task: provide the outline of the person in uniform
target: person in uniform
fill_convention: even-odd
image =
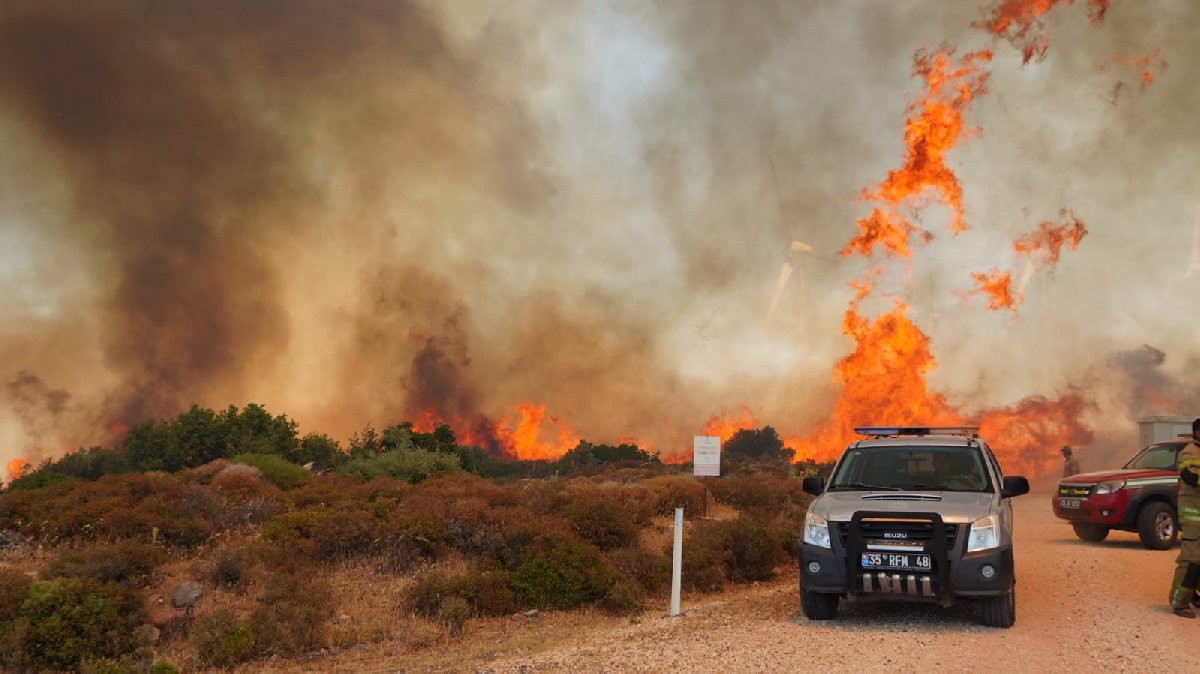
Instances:
[[[1181,532],[1180,550],[1177,560],[1170,593],[1170,603],[1175,614],[1182,617],[1195,618],[1196,614],[1190,603],[1200,582],[1200,417],[1192,422],[1192,440],[1178,453],[1177,464],[1179,475],[1178,514]]]
[[[1064,464],[1062,477],[1066,478],[1077,474],[1082,473],[1078,459],[1073,456],[1073,449],[1069,446],[1063,446],[1060,450],[1064,458]]]

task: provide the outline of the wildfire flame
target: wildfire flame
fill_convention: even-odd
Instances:
[[[1107,62],[1100,65],[1099,70],[1104,73],[1111,66],[1131,66],[1138,75],[1139,83],[1139,91],[1143,91],[1156,80],[1157,75],[1167,68],[1167,62],[1160,57],[1161,49],[1157,48],[1151,52],[1141,55],[1124,55],[1117,51]],[[1109,98],[1109,102],[1115,105],[1126,83],[1122,81],[1117,81],[1113,86]]]
[[[760,424],[751,410],[747,407],[742,407],[735,418],[730,418],[724,411],[720,414],[711,416],[705,424],[700,434],[707,436],[719,436],[723,445],[738,431],[758,428]]]
[[[1063,248],[1074,251],[1088,232],[1082,221],[1067,209],[1062,209],[1058,224],[1047,221],[1040,223],[1037,229],[1018,238],[1013,245],[1017,260],[1027,258],[1029,264],[1038,264],[1045,267],[1053,267],[1058,263]],[[1023,301],[1021,292],[1012,288],[1011,272],[1003,272],[994,268],[987,273],[971,273],[976,286],[968,295],[978,294],[988,298],[987,308],[991,310],[1006,309],[1015,314],[1017,304]],[[1026,266],[1027,273],[1022,283],[1022,288],[1033,268]]]
[[[988,19],[973,24],[975,28],[980,28],[999,38],[1006,39],[1021,50],[1024,63],[1044,58],[1049,46],[1049,39],[1045,29],[1043,16],[1058,5],[1062,4],[1071,5],[1075,4],[1075,0],[1002,0],[993,10]],[[1090,20],[1095,24],[1103,21],[1111,0],[1088,0]]]
[[[1058,263],[1064,245],[1068,250],[1074,251],[1088,232],[1082,221],[1066,208],[1060,211],[1060,219],[1057,224],[1046,221],[1039,224],[1038,229],[1023,236],[1013,243],[1013,249],[1019,256],[1030,256],[1045,266],[1052,266]]]
[[[20,478],[24,473],[28,466],[28,461],[22,458],[16,458],[9,462],[7,469],[10,481]]]
[[[987,308],[991,310],[1007,309],[1013,312],[1017,311],[1015,306],[1023,300],[1022,294],[1013,290],[1011,272],[1002,272],[998,269],[994,268],[988,272],[984,273],[974,272],[971,275],[976,285],[974,289],[968,292],[968,295],[979,294],[987,297]]]
[[[968,228],[963,215],[962,188],[956,175],[946,163],[946,154],[968,130],[964,122],[964,111],[975,96],[985,91],[989,72],[980,65],[992,59],[990,50],[968,53],[957,64],[952,60],[953,49],[945,47],[933,53],[921,49],[914,55],[914,74],[925,81],[925,92],[909,105],[904,134],[907,147],[903,167],[889,172],[885,180],[875,187],[863,191],[862,198],[878,204],[867,217],[858,221],[859,234],[852,239],[841,252],[844,257],[856,253],[869,257],[876,245],[882,245],[887,254],[902,257],[910,256],[908,245],[910,235],[918,234],[926,244],[932,239],[932,234],[913,225],[901,212],[904,206],[922,207],[930,195],[951,210],[951,230],[957,234]]]
[[[505,414],[497,422],[483,417],[472,419],[444,419],[435,410],[427,409],[420,413],[412,427],[421,432],[430,432],[438,425],[447,424],[462,444],[478,446],[496,455],[523,460],[556,459],[577,446],[581,438],[565,419],[547,414],[547,404],[523,403],[516,406],[516,410]]]
[[[797,459],[831,460],[859,436],[852,429],[861,425],[978,425],[1006,470],[1040,474],[1056,461],[1055,449],[1067,443],[1089,443],[1092,433],[1078,421],[1087,404],[1078,393],[1070,392],[1057,401],[1033,395],[1009,407],[986,409],[971,416],[956,409],[943,395],[929,390],[925,376],[937,366],[927,336],[908,318],[908,308],[902,298],[893,298],[894,308],[872,320],[859,313],[859,304],[871,294],[880,271],[874,264],[862,279],[850,282],[856,293],[843,319],[843,332],[855,342],[854,350],[836,364],[832,382],[841,389],[830,416],[804,437],[789,441]],[[949,47],[935,52],[917,51],[913,73],[925,81],[924,91],[909,108],[904,133],[907,149],[903,166],[890,172],[880,186],[862,191],[863,199],[877,203],[869,216],[858,222],[858,233],[840,253],[871,257],[876,245],[882,245],[889,256],[910,257],[909,237],[916,233],[928,242],[933,235],[913,225],[905,216],[905,209],[919,210],[929,205],[930,196],[949,210],[951,231],[956,234],[966,230],[961,185],[946,161],[947,154],[968,132],[963,116],[971,100],[985,91],[989,73],[983,66],[993,57],[990,51],[973,52],[955,64]],[[1017,255],[1049,265],[1057,262],[1062,246],[1074,249],[1087,230],[1066,210],[1061,225],[1045,224],[1013,244]],[[1059,3],[1055,0],[1036,2],[1003,1],[985,27],[996,35],[1025,40],[1041,15]],[[1011,289],[1011,273],[995,270],[974,276],[978,292],[986,295],[992,308],[1014,307],[1020,296]],[[1107,0],[1092,0],[1093,20],[1101,19]]]

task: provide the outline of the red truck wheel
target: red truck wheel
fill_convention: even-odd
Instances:
[[[1148,503],[1141,508],[1137,517],[1137,529],[1141,541],[1146,548],[1157,550],[1166,550],[1174,545],[1178,529],[1173,509],[1166,503],[1156,501]]]

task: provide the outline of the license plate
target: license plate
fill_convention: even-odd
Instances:
[[[862,553],[861,565],[863,569],[897,570],[916,571],[930,571],[932,566],[931,556],[927,554],[872,552]]]
[[[1075,498],[1063,498],[1059,497],[1059,506],[1062,508],[1078,509],[1082,507],[1081,499]]]

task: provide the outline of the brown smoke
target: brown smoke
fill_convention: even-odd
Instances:
[[[911,266],[881,280],[877,296],[904,295],[939,364],[929,386],[966,410],[1002,407],[1089,381],[1089,390],[1122,388],[1107,356],[1149,343],[1180,365],[1195,353],[1194,279],[1180,279],[1192,233],[1200,95],[1188,76],[1200,62],[1200,6],[1190,2],[1112,3],[1100,25],[1085,20],[1094,2],[1065,3],[1037,21],[1055,45],[1025,66],[1021,52],[970,25],[992,15],[999,2],[803,3],[786,2],[639,4],[534,0],[528,3],[258,1],[80,3],[52,0],[0,8],[0,333],[0,376],[71,393],[65,414],[34,404],[69,444],[88,442],[94,426],[173,415],[193,402],[212,407],[257,402],[335,437],[433,412],[495,424],[524,402],[541,405],[595,443],[633,436],[658,451],[677,452],[719,410],[747,408],[788,437],[804,434],[829,414],[832,366],[852,348],[839,329],[858,262],[835,259],[866,211],[857,191],[884,179],[900,154],[914,51],[948,41],[962,54],[993,46],[991,93],[975,102],[969,123],[981,132],[945,158],[959,176],[969,232],[932,241]],[[1089,226],[1087,245],[1029,279],[1020,316],[987,313],[960,300],[973,271],[1007,265],[999,255],[1040,216],[1067,207]],[[1146,54],[1158,49],[1169,64],[1143,92],[1106,104],[1113,74],[1096,71],[1113,53]],[[26,423],[12,398],[0,414],[0,441],[23,447],[47,426]],[[797,268],[768,325],[762,312],[784,261]],[[1113,401],[1095,415],[1122,425],[1144,405]],[[1187,415],[1188,390],[1167,387]],[[946,232],[936,213],[917,226]],[[793,239],[809,243],[812,253],[789,254]]]

